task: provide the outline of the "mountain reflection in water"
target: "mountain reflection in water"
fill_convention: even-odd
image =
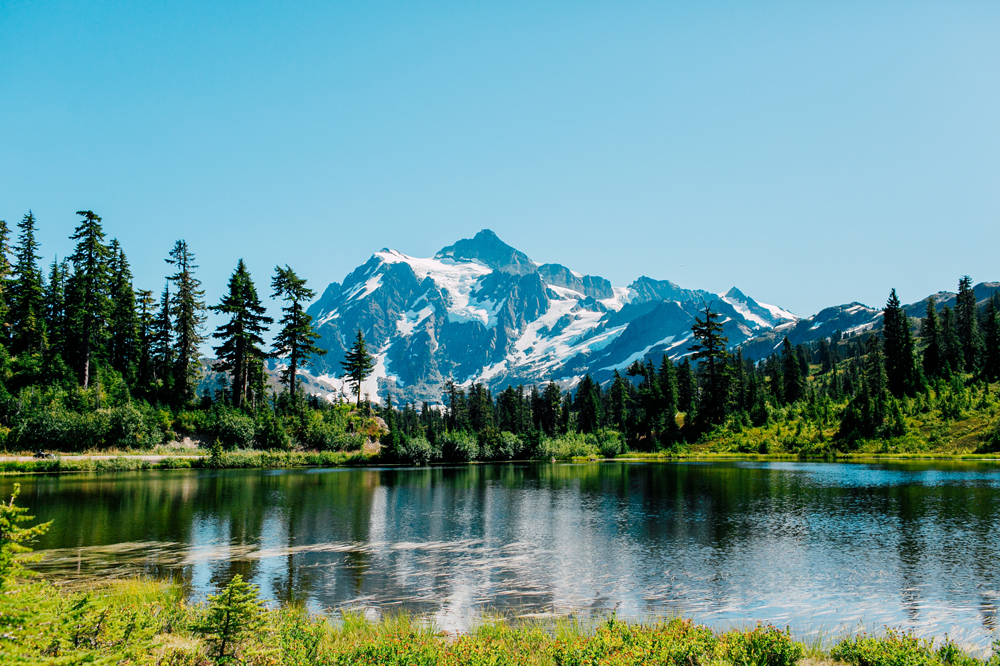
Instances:
[[[445,629],[464,629],[484,610],[523,614],[605,614],[617,607],[619,616],[641,619],[677,614],[720,627],[763,620],[804,633],[838,634],[890,625],[913,628],[918,635],[944,635],[984,649],[995,638],[1000,588],[1000,467],[987,463],[851,464],[814,463],[695,462],[683,463],[520,464],[398,469],[171,471],[130,474],[21,477],[21,500],[41,520],[56,520],[51,531],[37,546],[47,550],[38,570],[65,581],[140,574],[176,578],[199,600],[238,573],[258,584],[269,600],[301,600],[311,608],[404,609],[429,614]],[[14,479],[0,478],[0,490],[8,494]]]

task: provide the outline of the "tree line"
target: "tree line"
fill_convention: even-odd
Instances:
[[[541,386],[509,386],[495,395],[479,382],[464,388],[449,381],[444,393],[442,410],[427,403],[388,408],[397,446],[403,450],[411,439],[426,440],[423,456],[446,458],[454,432],[467,433],[479,443],[482,457],[497,456],[495,443],[506,433],[521,439],[521,451],[536,451],[543,439],[581,436],[592,445],[576,447],[584,454],[628,449],[643,451],[677,450],[700,440],[752,428],[762,428],[794,412],[821,429],[836,426],[834,446],[848,450],[862,440],[900,438],[907,430],[904,411],[931,398],[957,391],[941,385],[1000,381],[1000,292],[979,307],[968,275],[960,279],[956,306],[939,309],[932,297],[918,328],[905,313],[893,288],[882,312],[882,325],[868,332],[841,333],[806,344],[794,345],[784,336],[777,351],[758,362],[745,358],[741,348],[730,349],[718,312],[706,303],[691,327],[691,344],[679,364],[664,355],[658,363],[636,361],[602,385],[587,374],[572,390],[565,390],[555,380]]]

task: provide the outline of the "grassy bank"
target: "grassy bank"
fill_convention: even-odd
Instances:
[[[348,452],[223,451],[215,454],[188,458],[173,456],[154,461],[134,456],[122,455],[109,458],[57,458],[46,460],[18,461],[0,461],[0,474],[104,472],[117,472],[174,469],[253,469],[311,467],[325,467],[366,464],[372,461],[372,457],[360,451]]]
[[[458,636],[445,635],[417,617],[401,615],[370,623],[358,615],[310,616],[297,606],[262,607],[252,586],[236,581],[205,605],[188,605],[176,585],[146,580],[121,581],[82,592],[59,592],[49,583],[23,583],[0,595],[0,662],[25,664],[116,663],[165,665],[230,663],[282,665],[329,664],[492,666],[520,664],[538,666],[672,664],[690,666],[701,664],[789,666],[798,663],[838,662],[862,666],[923,665],[1000,666],[1000,654],[989,660],[975,659],[949,641],[931,643],[894,630],[880,636],[861,636],[840,640],[827,651],[805,645],[778,628],[763,625],[720,633],[680,619],[639,625],[608,619],[590,626],[569,620],[510,622],[499,619],[484,622],[469,633]]]

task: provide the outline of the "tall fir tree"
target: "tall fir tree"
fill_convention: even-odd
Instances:
[[[130,386],[135,387],[137,369],[140,355],[140,324],[133,285],[133,278],[128,261],[117,239],[113,239],[109,247],[110,299],[109,335],[108,352],[110,364],[125,380]]]
[[[928,299],[925,316],[921,323],[921,336],[924,346],[922,357],[922,365],[925,376],[929,378],[938,377],[941,371],[942,354],[941,349],[941,327],[934,297]]]
[[[168,278],[175,286],[170,312],[173,323],[174,342],[173,349],[173,400],[180,404],[190,402],[195,396],[195,389],[200,373],[200,345],[204,340],[203,329],[206,318],[204,296],[200,280],[194,277],[195,256],[184,240],[178,240],[165,261],[177,271]]]
[[[45,343],[44,308],[44,293],[42,276],[37,264],[41,257],[37,252],[40,244],[35,240],[36,220],[30,210],[18,224],[19,231],[18,244],[14,249],[15,262],[11,287],[11,305],[9,319],[11,325],[12,341],[11,350],[13,354],[41,352]]]
[[[705,424],[718,424],[724,422],[728,414],[729,382],[727,361],[729,354],[727,350],[728,338],[722,334],[723,328],[720,320],[720,314],[705,304],[703,312],[704,320],[696,316],[691,328],[695,343],[689,348],[693,353],[690,357],[699,362],[699,371],[705,379],[705,394],[699,402],[698,416]]]
[[[67,305],[78,353],[77,362],[82,386],[87,389],[95,372],[94,360],[104,352],[106,327],[110,306],[108,294],[109,275],[108,267],[109,249],[104,243],[105,234],[101,225],[102,218],[91,211],[77,211],[83,218],[70,239],[76,241],[75,251],[69,258],[74,267],[67,295]]]
[[[982,347],[982,339],[979,327],[979,311],[970,276],[964,276],[960,279],[955,312],[958,336],[961,343],[964,360],[964,370],[971,373],[978,369]]]
[[[616,369],[613,374],[613,378],[607,393],[607,421],[610,426],[620,432],[625,433],[630,399],[627,382]]]
[[[953,372],[962,372],[965,367],[963,346],[959,337],[954,310],[946,305],[941,309],[941,350],[942,368],[946,376]]]
[[[5,220],[0,220],[0,343],[8,348],[10,339],[10,325],[9,321],[10,307],[11,265],[9,261],[10,249],[10,230]]]
[[[782,401],[789,405],[805,397],[805,386],[797,357],[789,340],[786,335],[782,344],[781,365],[781,375],[783,391]]]
[[[358,329],[355,342],[345,355],[345,359],[341,364],[348,382],[353,386],[357,396],[357,406],[360,407],[362,388],[363,381],[371,374],[374,367],[374,360],[368,352],[367,347],[362,331]]]
[[[272,352],[274,356],[286,359],[287,364],[281,374],[282,379],[292,400],[297,400],[296,383],[298,370],[309,364],[311,357],[325,355],[327,351],[314,344],[319,337],[312,324],[312,318],[305,310],[305,304],[315,297],[315,292],[306,286],[306,280],[298,277],[288,265],[283,268],[277,266],[271,284],[273,291],[272,297],[282,299],[286,303],[282,310],[283,315],[279,323],[280,329],[274,340]]]
[[[677,423],[677,414],[678,392],[676,372],[673,363],[668,356],[664,355],[658,371],[658,380],[660,399],[659,409],[661,413],[661,433],[659,438],[662,444],[672,444],[680,440],[680,430]]]
[[[59,261],[54,259],[50,266],[48,279],[45,286],[44,307],[46,326],[50,357],[59,356],[61,360],[65,360],[68,351],[67,346],[70,339],[70,333],[68,329],[66,296],[67,280],[71,270],[67,260]]]
[[[266,309],[259,299],[256,288],[244,262],[241,257],[229,281],[228,292],[217,306],[212,306],[212,310],[228,316],[229,320],[219,326],[213,336],[222,343],[214,348],[220,361],[216,368],[229,373],[231,378],[231,394],[236,408],[243,408],[247,394],[252,388],[252,368],[263,362],[268,355],[264,350],[263,336],[274,319],[266,316]]]
[[[685,423],[690,423],[697,405],[698,393],[697,381],[689,358],[685,357],[678,368],[677,375],[677,393],[678,399],[677,403],[678,411],[685,413]]]
[[[1000,310],[997,306],[997,298],[991,298],[987,304],[985,313],[984,338],[983,375],[989,381],[1000,381]]]
[[[136,377],[137,386],[144,391],[149,391],[153,384],[155,373],[155,341],[156,301],[153,296],[153,292],[149,290],[140,290],[136,292],[139,324],[139,334],[138,338],[139,350]]]
[[[909,320],[902,308],[894,287],[890,293],[883,311],[883,331],[885,364],[890,393],[898,398],[907,395],[914,396],[920,382],[916,364],[915,353]]]
[[[600,386],[587,373],[578,386],[574,400],[574,409],[577,414],[577,427],[580,433],[592,433],[597,431],[600,425],[601,413]]]
[[[151,346],[153,351],[153,380],[158,386],[157,392],[161,399],[168,399],[172,395],[174,358],[172,306],[172,300],[169,288],[169,281],[163,289],[159,303],[159,308],[153,322]]]

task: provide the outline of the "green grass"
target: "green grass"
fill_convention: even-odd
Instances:
[[[119,456],[107,459],[80,458],[74,459],[55,458],[51,460],[9,461],[0,462],[0,474],[111,472],[193,468],[204,469],[286,468],[305,467],[322,467],[367,464],[372,458],[361,452],[227,451],[216,457],[206,455],[195,458],[167,457],[157,463],[133,457]]]
[[[353,613],[311,617],[297,605],[261,608],[254,631],[245,633],[227,663],[284,666],[326,665],[489,666],[629,666],[647,664],[686,666],[790,666],[806,659],[811,663],[837,661],[858,666],[928,665],[1000,666],[1000,655],[988,661],[973,658],[950,641],[931,643],[891,629],[881,636],[863,635],[836,642],[828,653],[818,645],[806,646],[781,629],[767,625],[717,632],[683,619],[646,623],[629,623],[610,618],[589,623],[572,620],[520,620],[495,617],[486,619],[468,633],[457,636],[444,634],[423,618],[405,614],[390,615],[373,622]],[[205,606],[186,603],[177,585],[149,580],[125,580],[78,591],[59,590],[47,582],[22,582],[0,597],[0,664],[107,664],[204,665],[216,663],[203,629],[209,611]]]

